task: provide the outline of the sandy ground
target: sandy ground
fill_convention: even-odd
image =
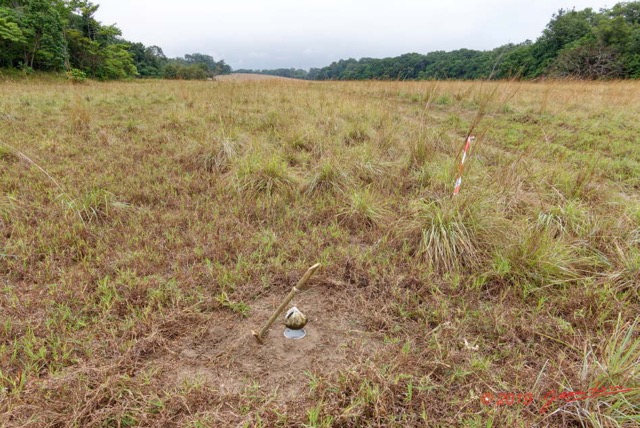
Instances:
[[[185,381],[204,381],[213,387],[229,394],[240,394],[254,382],[258,381],[269,390],[273,391],[284,400],[293,400],[303,395],[308,387],[308,379],[303,373],[308,372],[332,373],[348,366],[360,357],[371,354],[376,347],[371,336],[373,332],[366,331],[350,313],[349,308],[334,292],[326,290],[305,293],[297,298],[296,302],[309,318],[306,328],[307,336],[300,340],[289,340],[283,337],[283,315],[271,328],[263,345],[259,345],[249,332],[260,327],[277,306],[282,296],[255,302],[252,306],[252,316],[239,322],[232,314],[228,319],[212,318],[208,325],[201,325],[196,334],[187,336],[171,345],[173,357],[167,364],[166,355],[161,358],[165,365],[167,375],[173,373],[174,382],[181,383]]]

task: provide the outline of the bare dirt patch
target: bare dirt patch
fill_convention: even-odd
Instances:
[[[178,384],[185,382],[203,382],[225,394],[241,394],[248,388],[259,386],[277,395],[278,399],[293,400],[308,390],[308,378],[305,373],[329,374],[334,373],[371,354],[377,347],[371,332],[367,332],[346,304],[335,293],[322,290],[309,292],[297,297],[292,303],[298,306],[307,316],[306,337],[299,340],[286,339],[283,335],[284,328],[282,316],[271,328],[262,345],[258,344],[251,334],[251,329],[258,329],[269,317],[281,301],[282,296],[273,296],[253,302],[251,316],[241,320],[235,314],[223,315],[218,314],[192,334],[184,337],[172,347],[173,357],[154,362],[165,366],[168,379]]]

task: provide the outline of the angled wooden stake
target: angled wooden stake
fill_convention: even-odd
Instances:
[[[259,343],[263,344],[263,337],[267,331],[277,318],[283,311],[296,294],[306,289],[306,282],[319,267],[321,267],[321,263],[316,263],[307,270],[303,276],[293,288],[281,304],[276,310],[267,322],[259,332],[252,330],[252,334]]]

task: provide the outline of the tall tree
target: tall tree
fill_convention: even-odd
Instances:
[[[167,58],[160,47],[154,46],[145,47],[143,43],[129,43],[129,50],[132,54],[133,58],[139,77],[161,77],[165,66],[167,62]]]
[[[19,24],[19,19],[15,10],[4,6],[0,6],[0,66],[15,66],[14,61],[17,52],[22,52],[23,48],[27,43],[27,39]]]
[[[66,42],[64,36],[64,22],[61,13],[65,8],[65,3],[59,0],[26,0],[12,2],[25,40],[23,44],[23,64],[31,68],[35,65],[42,69],[63,69],[66,59]]]

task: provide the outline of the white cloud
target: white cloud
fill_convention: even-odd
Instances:
[[[200,52],[225,60],[234,67],[258,68],[299,67],[305,68],[322,66],[341,58],[379,57],[394,56],[409,52],[426,53],[433,50],[474,49],[490,49],[509,42],[518,43],[528,39],[535,40],[558,8],[602,8],[604,4],[591,0],[450,0],[446,1],[406,0],[387,1],[375,0],[329,0],[306,2],[299,0],[243,0],[225,1],[185,0],[178,2],[163,0],[95,0],[101,5],[96,17],[105,24],[116,23],[128,40],[161,46],[168,56],[181,56],[187,53]]]

